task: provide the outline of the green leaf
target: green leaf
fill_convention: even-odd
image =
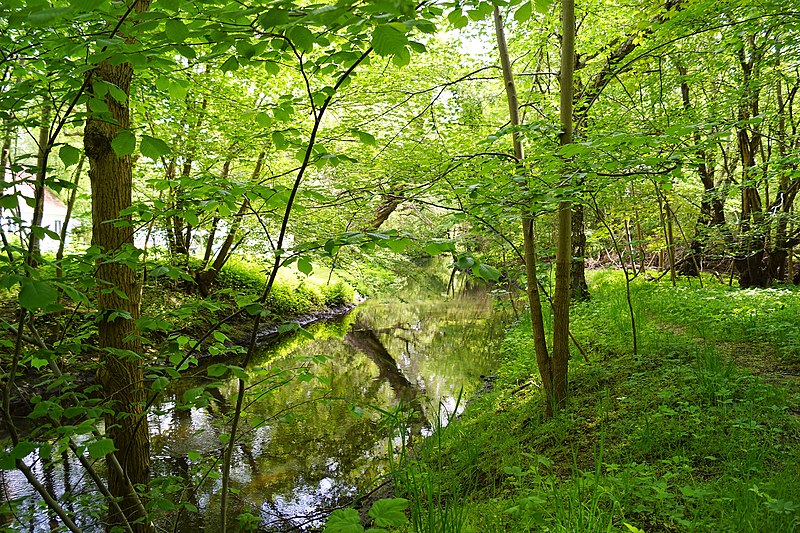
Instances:
[[[92,11],[98,8],[98,0],[70,0],[70,6],[75,9],[80,11],[87,12]]]
[[[463,13],[460,7],[458,7],[447,15],[448,21],[452,24],[454,28],[459,29],[465,27],[468,23],[468,19]]]
[[[181,100],[185,99],[187,93],[187,89],[181,84],[177,82],[171,81],[168,86],[168,90],[170,97],[176,100]]]
[[[354,129],[352,130],[358,137],[360,142],[364,144],[371,145],[376,145],[376,140],[374,136],[366,132]]]
[[[399,67],[407,66],[410,62],[411,56],[409,51],[406,47],[402,47],[397,53],[392,56],[392,62]]]
[[[113,440],[107,438],[103,438],[88,444],[88,449],[89,453],[92,458],[101,458],[116,450]]]
[[[523,23],[530,19],[532,12],[532,6],[530,1],[526,1],[515,11],[514,15],[514,19],[518,22]]]
[[[470,268],[475,265],[475,261],[472,257],[468,256],[463,256],[458,258],[456,262],[456,266],[461,270],[466,270]]]
[[[181,43],[189,36],[189,28],[179,19],[168,19],[165,24],[165,34],[173,43]]]
[[[412,241],[404,237],[399,239],[390,239],[385,242],[385,246],[391,250],[396,253],[402,253]]]
[[[146,135],[143,135],[140,143],[140,152],[145,156],[153,160],[157,160],[162,156],[169,154],[171,151],[170,147],[163,140]]]
[[[314,34],[304,26],[296,25],[291,28],[287,33],[287,36],[298,49],[303,52],[308,53],[313,50],[314,40]]]
[[[237,60],[236,56],[231,56],[219,67],[222,72],[234,71],[238,69],[240,65],[238,60]]]
[[[46,359],[43,359],[38,357],[34,354],[31,358],[30,364],[37,370],[39,370],[48,364],[50,362]]]
[[[297,330],[299,328],[299,324],[296,322],[286,322],[278,326],[277,331],[280,335],[288,332]]]
[[[553,0],[534,0],[535,6],[536,11],[542,14],[547,14],[549,11]]]
[[[49,308],[58,299],[58,292],[49,284],[43,281],[25,280],[22,284],[18,298],[20,305],[25,309],[32,311]]]
[[[280,132],[276,131],[271,134],[273,143],[276,149],[280,150],[285,148],[289,145],[286,141],[285,136]]]
[[[175,12],[179,11],[182,1],[183,0],[158,0],[158,7],[167,10]]]
[[[360,518],[358,512],[350,508],[345,509],[339,509],[330,514],[325,526],[324,533],[363,533],[364,529],[360,523]]]
[[[382,56],[398,54],[406,51],[405,46],[409,41],[405,33],[406,25],[399,23],[391,23],[377,26],[373,31],[372,40],[372,45],[376,53]]]
[[[265,69],[269,74],[276,75],[280,73],[280,66],[277,62],[267,61],[263,64]]]
[[[132,154],[134,152],[136,144],[136,137],[130,130],[124,129],[120,129],[111,143],[112,148],[119,157]]]
[[[489,265],[481,263],[476,266],[473,270],[473,274],[487,281],[495,281],[499,280],[500,275],[500,271],[493,267]]]
[[[104,100],[100,98],[91,98],[88,102],[88,107],[91,112],[95,114],[100,114],[110,112],[108,106]]]
[[[34,443],[29,441],[20,441],[14,448],[11,453],[11,457],[16,460],[17,459],[23,459],[35,450],[38,446]]]
[[[64,17],[67,13],[71,11],[72,7],[59,7],[57,8],[53,8],[31,12],[28,17],[30,23],[36,26],[50,26],[56,19]]]
[[[15,194],[13,195],[3,196],[0,200],[0,207],[8,209],[15,209],[19,204],[19,197]]]
[[[381,499],[376,501],[372,506],[368,513],[375,521],[376,525],[381,526],[402,526],[408,522],[405,512],[409,505],[408,499],[403,498],[394,498],[390,499]]]
[[[260,127],[268,127],[272,124],[272,119],[268,113],[262,111],[256,114],[256,121]]]
[[[170,83],[171,83],[170,79],[164,76],[159,76],[156,80],[155,85],[158,90],[163,91],[168,91],[170,87]]]
[[[151,389],[155,392],[159,392],[165,390],[169,383],[169,379],[164,376],[159,376],[152,382]]]
[[[313,270],[313,266],[310,261],[302,257],[300,257],[297,262],[298,270],[302,273],[306,275],[310,275]]]
[[[59,152],[59,156],[65,167],[68,167],[78,163],[80,159],[81,150],[70,145],[65,145],[60,148]]]
[[[228,370],[227,365],[220,363],[216,363],[208,367],[207,372],[210,377],[220,377],[224,375]]]

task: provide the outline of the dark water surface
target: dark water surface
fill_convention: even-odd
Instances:
[[[233,459],[232,482],[237,491],[232,500],[232,516],[247,511],[255,515],[262,531],[295,531],[318,525],[330,509],[373,487],[387,470],[388,423],[383,413],[393,411],[402,404],[425,414],[409,426],[408,433],[424,436],[442,412],[451,414],[463,407],[463,400],[483,386],[482,375],[490,374],[496,364],[497,342],[502,336],[502,317],[493,310],[492,299],[485,289],[463,290],[456,296],[445,297],[447,278],[429,274],[425,278],[409,279],[405,287],[388,298],[369,300],[344,317],[310,327],[314,340],[297,335],[262,349],[249,369],[244,417]],[[236,379],[226,379],[208,389],[208,406],[182,411],[172,408],[210,379],[186,379],[172,388],[150,419],[154,477],[170,487],[172,478],[195,489],[175,492],[172,497],[200,509],[200,513],[183,512],[175,531],[217,531],[220,480],[202,476],[220,455],[236,396]],[[78,465],[67,461],[45,469],[37,462],[34,469],[57,494],[86,492],[91,499],[90,488]],[[0,472],[1,489],[7,498],[20,498],[31,491],[19,472]],[[51,531],[49,517],[31,501],[21,507],[28,516],[23,527],[29,531]],[[80,517],[87,531],[93,531],[102,517]],[[171,531],[175,524],[163,524]]]

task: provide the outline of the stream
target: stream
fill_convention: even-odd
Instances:
[[[412,441],[430,434],[438,419],[442,423],[462,410],[467,399],[484,386],[483,376],[491,374],[496,365],[497,345],[503,334],[503,315],[494,310],[493,299],[485,287],[462,287],[456,296],[446,296],[448,275],[427,270],[410,278],[391,297],[369,300],[343,317],[309,326],[314,340],[298,333],[261,348],[249,369],[243,422],[234,455],[232,470],[232,517],[248,511],[260,531],[300,531],[320,526],[330,510],[373,488],[388,471],[388,441],[391,430],[385,413],[409,407],[421,415],[410,418],[403,431]],[[219,530],[217,514],[221,481],[205,475],[222,450],[236,398],[236,378],[214,381],[207,377],[184,379],[172,386],[150,417],[152,474],[166,488],[175,487],[172,499],[180,499],[201,512],[183,512],[177,524],[164,525],[173,531],[190,532]],[[71,494],[76,498],[96,498],[77,463],[67,459],[46,468],[37,460],[33,471],[57,494]],[[51,517],[29,497],[19,505],[18,515],[27,531],[51,531]],[[30,488],[18,471],[4,471],[0,473],[0,490],[12,500],[30,495]],[[203,388],[207,391],[198,409],[173,409],[188,397],[195,397]],[[86,531],[99,530],[103,516],[79,518]]]

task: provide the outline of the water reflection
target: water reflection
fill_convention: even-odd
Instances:
[[[427,433],[440,402],[452,410],[461,391],[466,397],[482,386],[481,375],[488,374],[494,366],[492,342],[503,334],[501,319],[492,313],[492,301],[485,290],[473,290],[445,300],[442,295],[447,289],[447,279],[433,279],[437,292],[414,282],[391,298],[369,301],[344,318],[312,327],[314,342],[296,336],[262,350],[248,372],[249,376],[241,438],[237,439],[231,476],[237,491],[233,498],[233,515],[246,511],[256,515],[264,531],[290,531],[320,524],[330,509],[366,490],[386,473],[387,433],[382,413],[396,408],[401,402],[419,414],[411,418],[410,433]],[[174,408],[203,381],[186,379],[174,385],[151,417],[153,476],[185,488],[171,496],[190,505],[166,528],[189,532],[218,530],[219,480],[207,473],[216,470],[236,393],[236,380],[224,381],[208,388],[209,404],[201,409]],[[73,479],[78,467],[67,462],[57,465],[61,472],[49,478],[63,480],[55,493],[76,490],[81,481]],[[46,518],[41,515],[31,531],[49,531]]]

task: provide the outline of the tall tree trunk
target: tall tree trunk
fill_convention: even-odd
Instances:
[[[544,328],[538,287],[533,216],[527,208],[523,213],[523,234],[527,281],[527,291],[531,312],[532,328],[538,367],[546,395],[546,416],[566,406],[569,351],[569,327],[570,273],[572,261],[571,233],[572,229],[571,202],[563,201],[559,204],[556,264],[556,285],[553,305],[554,319],[553,351],[551,356],[548,352]],[[563,28],[561,70],[561,145],[572,143],[573,120],[572,116],[575,24],[573,0],[564,0],[562,15]],[[518,101],[499,8],[494,8],[494,21],[509,109],[511,126],[520,126]],[[525,158],[520,136],[515,132],[513,138],[515,155],[520,162]]]
[[[741,187],[741,205],[740,248],[735,259],[740,285],[744,287],[766,287],[771,281],[767,270],[764,266],[767,238],[762,201],[757,185],[756,166],[756,158],[761,142],[761,135],[757,124],[747,124],[749,119],[759,114],[759,90],[753,80],[758,78],[758,70],[761,54],[755,43],[755,36],[749,36],[748,43],[752,49],[751,57],[747,57],[746,44],[742,43],[738,53],[743,76],[743,96],[737,119],[739,123],[737,137],[740,160],[742,164]]]
[[[89,161],[92,198],[93,243],[102,253],[97,262],[98,345],[102,353],[102,365],[98,373],[98,379],[113,410],[106,418],[106,431],[118,450],[114,452],[123,471],[123,476],[109,465],[109,489],[112,495],[121,499],[120,507],[131,523],[138,521],[134,528],[136,532],[150,531],[145,517],[141,515],[137,500],[128,492],[129,482],[146,485],[149,480],[150,467],[148,426],[143,409],[146,399],[141,358],[142,345],[135,323],[140,313],[140,285],[136,271],[125,262],[113,259],[120,256],[135,259],[130,216],[121,216],[120,212],[130,207],[132,187],[132,160],[129,155],[118,156],[110,145],[119,132],[130,127],[130,112],[127,102],[120,104],[107,93],[104,100],[117,124],[95,118],[90,114],[85,126],[84,139],[85,152]],[[104,60],[90,73],[89,92],[94,95],[94,82],[110,82],[128,95],[134,68],[128,63],[113,64]],[[135,11],[141,13],[149,7],[150,0],[137,0]],[[109,517],[108,529],[124,521],[112,511]]]
[[[695,234],[689,246],[688,256],[684,260],[680,270],[681,274],[689,276],[699,276],[703,263],[710,227],[721,226],[725,224],[724,209],[724,201],[716,184],[714,159],[707,149],[702,147],[702,139],[700,134],[697,130],[694,134],[695,152],[697,159],[697,171],[703,187],[700,210],[695,225]],[[686,67],[679,65],[678,70],[681,77],[681,92],[684,111],[688,113],[692,110],[689,85],[687,81],[688,71]]]
[[[571,217],[572,213],[571,202],[563,199],[559,204],[558,223],[559,229],[556,254],[555,292],[554,297],[554,327],[552,360],[554,401],[557,409],[565,408],[567,397],[567,387],[569,347],[570,272],[572,261],[572,246],[571,242],[572,222]],[[562,0],[562,33],[561,56],[560,98],[561,146],[572,144],[573,122],[573,83],[575,48],[575,34],[576,28],[574,6],[574,0]],[[565,173],[569,173],[565,164]]]
[[[535,230],[533,214],[529,208],[523,208],[522,223],[525,265],[527,281],[526,291],[529,303],[536,360],[546,397],[545,416],[553,416],[553,406],[557,403],[554,395],[552,363],[547,345],[538,282],[537,256],[535,248]],[[520,126],[520,121],[518,100],[499,7],[495,7],[493,12],[496,35],[508,104],[511,126]],[[515,131],[512,137],[515,156],[520,163],[524,160],[524,151],[520,134]]]

